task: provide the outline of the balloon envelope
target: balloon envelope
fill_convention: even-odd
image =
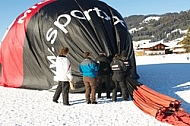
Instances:
[[[83,59],[83,52],[88,51],[90,52],[93,58],[97,57],[99,52],[104,50],[111,59],[116,53],[120,53],[125,49],[132,64],[131,69],[131,76],[134,78],[138,78],[136,71],[136,66],[132,42],[131,36],[121,15],[114,9],[105,3],[97,0],[45,0],[36,4],[18,16],[7,31],[2,41],[1,46],[0,54],[1,59],[0,59],[2,68],[1,69],[0,86],[17,87],[35,89],[49,89],[57,83],[54,81],[55,71],[55,65],[54,65],[56,57],[60,48],[64,46],[69,47],[69,53],[68,57],[72,65],[72,72],[74,77],[74,81],[79,84],[82,83],[82,76],[78,68]]]

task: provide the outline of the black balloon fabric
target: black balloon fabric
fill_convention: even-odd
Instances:
[[[89,51],[94,59],[97,57],[99,52],[104,50],[111,59],[116,53],[121,53],[124,49],[132,65],[131,68],[131,74],[132,78],[137,78],[139,77],[136,71],[136,65],[131,36],[123,19],[119,12],[102,1],[94,0],[45,0],[36,4],[18,16],[16,19],[7,31],[1,45],[1,54],[0,59],[2,68],[1,70],[0,85],[11,87],[17,87],[33,89],[49,89],[57,83],[54,81],[55,71],[55,60],[59,50],[61,47],[65,46],[69,48],[69,53],[68,57],[72,65],[72,71],[77,89],[77,84],[82,84],[82,76],[78,69],[79,65],[83,59],[83,52]]]

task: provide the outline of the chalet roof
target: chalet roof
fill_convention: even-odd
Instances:
[[[150,40],[142,40],[137,42],[139,43],[135,43],[137,48],[140,49],[148,48],[153,47],[159,44],[163,44],[165,47],[165,49],[179,48],[182,47],[181,41],[185,38],[183,37],[179,38],[178,38],[174,40],[168,42],[164,42],[164,40],[162,40],[155,42],[150,42]]]
[[[138,48],[148,48],[153,47],[157,45],[161,44],[167,47],[169,45],[163,44],[165,43],[158,41],[160,42],[153,42],[140,45]]]

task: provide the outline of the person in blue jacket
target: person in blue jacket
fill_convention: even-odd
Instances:
[[[85,92],[85,96],[87,104],[97,104],[96,97],[96,91],[97,83],[98,71],[99,67],[97,63],[94,61],[92,59],[89,52],[84,52],[83,56],[84,58],[84,59],[81,63],[79,67],[80,72],[81,72],[83,77],[83,81],[85,86],[86,91]]]

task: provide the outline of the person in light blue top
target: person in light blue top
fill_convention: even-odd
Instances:
[[[84,59],[81,63],[79,67],[80,72],[81,72],[83,77],[83,81],[85,86],[86,91],[85,94],[87,104],[93,103],[91,104],[97,104],[96,97],[96,91],[97,83],[98,71],[99,67],[97,63],[94,61],[92,59],[89,52],[84,52]],[[90,97],[90,93],[91,95],[91,100]]]

